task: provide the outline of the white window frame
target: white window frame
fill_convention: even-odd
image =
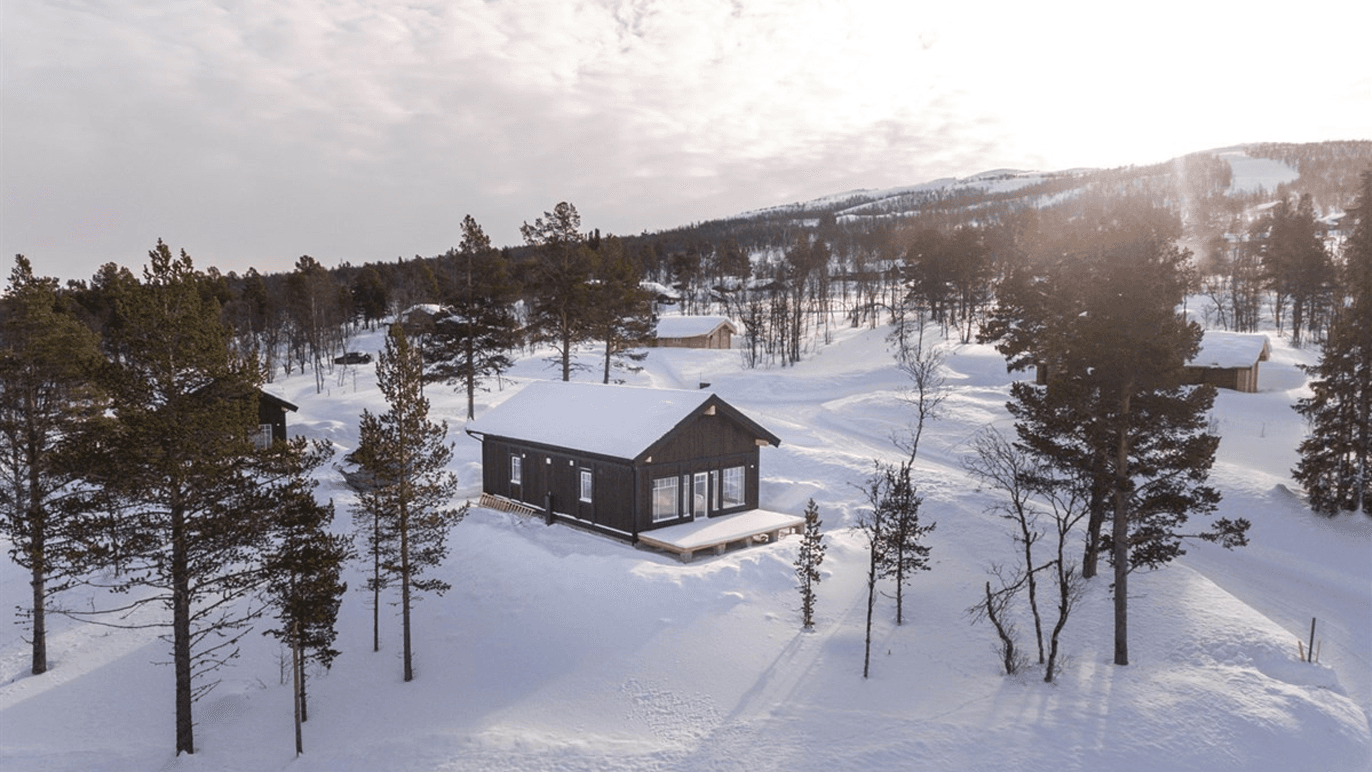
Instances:
[[[274,441],[274,433],[272,424],[269,423],[260,424],[252,436],[253,444],[259,449],[266,449],[270,448]]]
[[[729,509],[746,506],[746,467],[741,466],[728,467],[723,470],[723,480],[721,498],[721,510]]]
[[[516,485],[522,485],[522,456],[515,454],[511,454],[510,459],[510,483]]]
[[[593,473],[591,469],[585,468],[580,468],[579,476],[580,501],[588,503],[593,502]]]
[[[661,522],[680,518],[680,506],[679,477],[674,474],[664,477],[652,479],[651,505],[653,522]],[[670,511],[659,505],[664,505],[670,500]]]

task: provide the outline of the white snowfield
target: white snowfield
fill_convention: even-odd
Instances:
[[[654,349],[631,384],[682,389],[707,371],[717,393],[783,439],[761,454],[762,507],[798,516],[812,496],[819,505],[828,542],[814,632],[802,632],[793,569],[798,536],[681,564],[675,557],[516,515],[476,508],[453,532],[443,576],[454,589],[416,604],[416,681],[402,683],[397,608],[383,608],[383,651],[371,652],[370,614],[358,566],[350,572],[334,668],[312,678],[303,756],[295,759],[290,690],[282,684],[282,652],[274,639],[253,634],[219,686],[195,706],[197,754],[175,758],[169,649],[149,630],[114,630],[53,619],[50,673],[29,677],[27,639],[8,618],[0,635],[0,770],[128,772],[535,770],[815,771],[872,770],[1355,772],[1372,762],[1372,517],[1313,517],[1289,488],[1303,422],[1289,407],[1306,389],[1296,364],[1316,358],[1274,337],[1258,394],[1220,392],[1213,416],[1224,438],[1212,479],[1225,493],[1220,515],[1252,519],[1251,546],[1232,552],[1198,543],[1176,565],[1130,578],[1130,666],[1113,666],[1109,578],[1095,580],[1062,636],[1065,662],[1058,684],[1043,684],[1041,668],[1013,678],[1000,674],[989,627],[971,625],[965,610],[978,600],[991,563],[1012,561],[1015,550],[1003,521],[985,511],[995,498],[972,483],[959,464],[973,436],[989,424],[1011,431],[1004,405],[1012,377],[993,348],[950,347],[943,417],[926,429],[917,466],[925,518],[934,520],[932,570],[916,576],[906,592],[906,625],[895,627],[893,600],[882,596],[876,609],[871,679],[862,679],[865,553],[851,528],[864,505],[860,486],[876,457],[897,458],[889,437],[910,418],[880,329],[847,330],[795,367],[745,371],[737,351]],[[382,409],[372,367],[337,375],[318,396],[309,375],[277,380],[272,387],[300,407],[291,429],[351,449],[362,408]],[[479,444],[462,432],[466,398],[438,385],[427,391],[457,447],[453,465],[471,498],[479,493]],[[552,372],[532,356],[519,364],[500,390],[479,396],[478,415]],[[0,571],[0,599],[9,609],[26,602],[25,573],[7,560]],[[318,493],[338,506],[337,529],[347,528],[350,497],[335,469],[326,469]],[[1319,664],[1297,661],[1297,641],[1307,636],[1316,616]],[[1033,656],[1032,620],[1018,617],[1020,644]],[[379,337],[362,338],[357,350],[379,350]]]

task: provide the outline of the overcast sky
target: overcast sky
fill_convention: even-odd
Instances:
[[[1293,4],[1156,0],[1144,3],[850,0],[424,0],[2,0],[3,169],[0,232],[7,276],[13,253],[27,254],[40,274],[85,279],[110,260],[138,271],[159,236],[203,267],[284,272],[304,253],[329,266],[441,253],[458,242],[462,216],[471,213],[498,245],[519,243],[518,227],[565,200],[576,204],[586,228],[624,234],[666,228],[858,188],[890,187],[999,168],[1054,169],[1155,163],[1190,152],[1246,142],[1372,139],[1372,3],[1316,0]]]

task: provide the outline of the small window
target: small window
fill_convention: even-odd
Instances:
[[[652,516],[654,522],[675,519],[679,516],[679,505],[678,480],[676,476],[654,479],[652,483]]]
[[[255,446],[259,449],[265,449],[270,448],[274,440],[273,428],[271,424],[260,424],[256,431],[252,436],[252,440]]]
[[[722,504],[723,509],[745,506],[744,489],[744,467],[739,466],[723,469]]]
[[[513,454],[510,458],[510,482],[517,485],[522,483],[522,457]]]
[[[591,502],[593,490],[593,475],[591,470],[587,469],[580,469],[580,500],[583,502]]]

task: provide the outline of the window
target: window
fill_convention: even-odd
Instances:
[[[722,509],[745,506],[744,490],[744,467],[738,466],[723,469],[723,478]]]
[[[593,490],[593,475],[591,470],[587,469],[580,469],[580,500],[583,502],[591,502]]]
[[[273,428],[271,424],[260,424],[256,432],[252,433],[252,440],[255,446],[260,449],[265,449],[270,448],[274,440]]]
[[[670,477],[659,478],[652,480],[652,516],[654,522],[678,518],[679,508],[678,479],[675,475]]]
[[[522,483],[522,457],[513,454],[510,458],[510,483],[517,485]]]

